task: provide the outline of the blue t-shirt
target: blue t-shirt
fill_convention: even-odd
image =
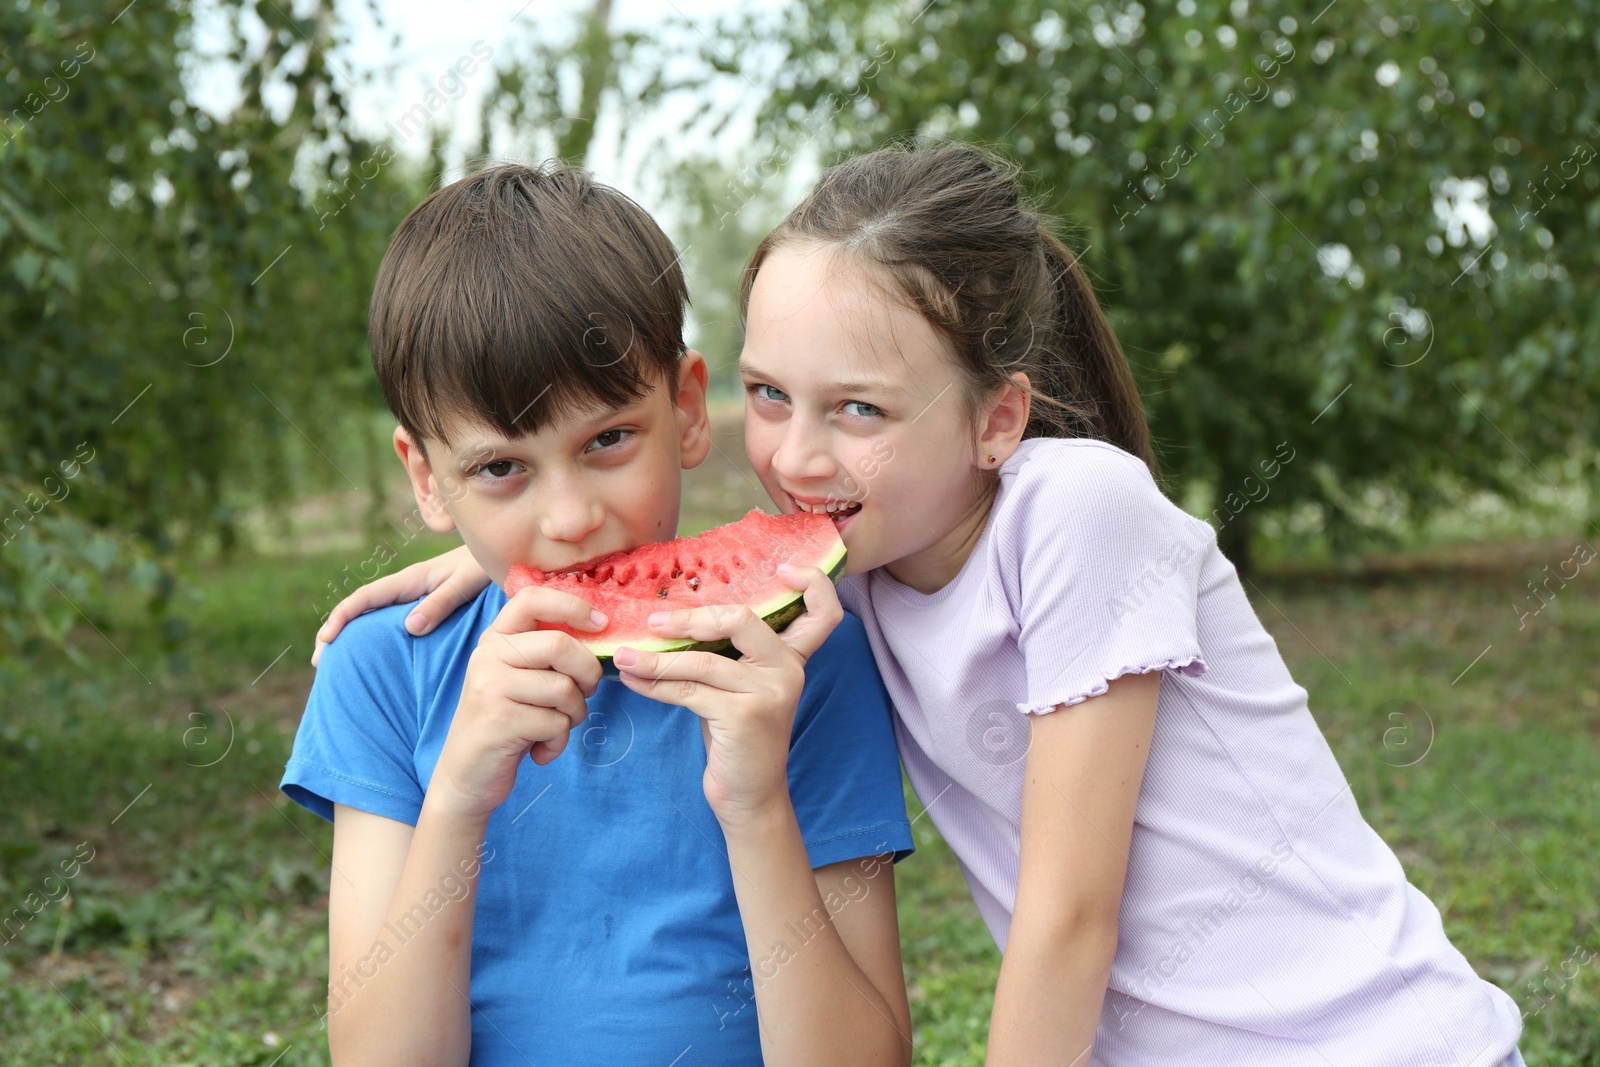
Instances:
[[[647,699],[606,677],[563,754],[545,768],[524,760],[512,793],[488,821],[472,935],[472,1064],[517,1067],[624,1062],[684,1066],[761,1063],[751,971],[723,836],[703,793],[705,753],[698,716],[687,709]],[[331,820],[334,802],[414,825],[459,699],[469,656],[507,599],[492,585],[425,638],[410,637],[402,627],[411,605],[389,607],[355,619],[324,652],[281,787],[292,800]],[[811,660],[793,731],[788,773],[791,795],[812,866],[912,850],[887,699],[859,621],[849,614]],[[405,929],[389,924],[379,935],[394,953],[428,916],[424,905]],[[358,974],[334,976],[329,1010],[360,992]],[[797,953],[817,929],[796,923],[786,949]],[[451,878],[430,900],[436,909],[461,886]],[[761,960],[761,975],[770,978],[772,961]]]

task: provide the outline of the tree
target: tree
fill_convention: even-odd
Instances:
[[[1224,548],[1246,567],[1256,519],[1308,508],[1336,536],[1352,531],[1363,500],[1382,494],[1416,515],[1469,487],[1515,494],[1543,481],[1548,460],[1599,447],[1600,282],[1600,75],[1593,61],[1599,3],[1487,5],[1439,0],[1401,8],[1360,0],[1308,7],[1286,3],[1104,2],[1063,9],[1035,1],[905,4],[889,0],[800,0],[771,21],[753,17],[723,28],[712,56],[759,55],[737,72],[767,96],[759,135],[767,149],[812,134],[826,157],[867,150],[894,136],[955,137],[992,145],[1026,165],[1048,213],[1063,216],[1141,378],[1169,487],[1182,498],[1209,487]]]
[[[757,180],[751,171],[736,171],[717,156],[696,154],[679,160],[666,176],[665,187],[671,191],[673,220],[691,298],[691,343],[704,354],[711,368],[713,389],[720,393],[737,395],[743,390],[737,373],[737,361],[744,340],[738,300],[740,271],[761,239],[780,221],[786,210],[780,185]]]
[[[579,166],[587,161],[601,107],[602,95],[615,84],[616,71],[637,39],[634,35],[616,35],[611,27],[612,0],[593,0],[591,9],[579,19],[571,40],[553,40],[533,35],[526,36],[508,59],[497,66],[494,79],[483,101],[479,152],[487,156],[494,146],[497,124],[504,135],[523,147],[522,155],[535,155],[547,151],[556,158]]]
[[[692,340],[709,358],[718,387],[737,388],[733,367],[742,338],[736,298],[737,272],[764,232],[781,217],[782,209],[771,186],[741,180],[748,176],[711,152],[684,153],[659,111],[677,93],[691,91],[699,84],[694,76],[672,73],[704,38],[687,21],[670,24],[658,38],[613,28],[611,0],[595,0],[567,35],[530,36],[509,45],[483,101],[478,150],[486,158],[501,149],[527,160],[548,155],[574,165],[591,165],[595,131],[607,109],[621,121],[623,142],[643,149],[645,174],[636,175],[637,184],[654,183],[670,204],[660,222],[675,233],[692,298],[690,321]],[[711,109],[702,105],[695,115],[706,116]]]
[[[8,447],[0,458],[0,496],[6,528],[0,551],[0,593],[13,639],[62,634],[98,575],[127,566],[132,553],[230,544],[239,509],[309,484],[354,484],[364,472],[338,470],[326,457],[356,411],[376,406],[363,343],[366,294],[388,231],[412,193],[387,147],[358,137],[347,119],[338,22],[327,4],[291,16],[284,7],[228,0],[215,12],[233,32],[221,61],[240,76],[240,101],[226,117],[199,111],[188,99],[182,71],[196,60],[194,8],[181,2],[119,9],[81,2],[11,5],[0,24],[0,45],[18,106],[0,116],[0,377],[0,420]],[[158,594],[172,584],[147,566],[138,572]]]

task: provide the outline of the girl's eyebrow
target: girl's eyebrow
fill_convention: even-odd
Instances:
[[[856,393],[878,392],[883,393],[894,392],[898,389],[889,383],[880,381],[864,381],[860,382],[844,382],[834,383],[834,387],[841,392]]]
[[[865,380],[861,381],[849,381],[829,383],[830,388],[840,392],[855,393],[873,392],[886,393],[897,391],[897,387],[890,382],[879,380]],[[741,359],[738,363],[738,370],[741,375],[759,378],[768,378],[772,376]]]

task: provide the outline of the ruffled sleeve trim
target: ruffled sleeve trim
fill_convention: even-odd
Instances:
[[[1062,706],[1072,706],[1106,693],[1112,680],[1131,674],[1146,674],[1158,671],[1172,670],[1189,677],[1198,677],[1204,674],[1207,668],[1202,656],[1198,652],[1185,657],[1169,659],[1140,666],[1125,666],[1117,670],[1101,675],[1098,679],[1087,680],[1075,687],[1067,688],[1061,697],[1047,702],[1019,703],[1015,706],[1023,714],[1047,714]]]

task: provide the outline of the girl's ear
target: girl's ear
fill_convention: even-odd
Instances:
[[[420,513],[429,528],[437,533],[448,533],[456,529],[454,520],[446,509],[428,458],[419,443],[401,426],[394,429],[393,441],[396,452],[406,469]]]
[[[679,358],[677,387],[674,402],[680,421],[680,466],[684,469],[692,469],[704,461],[710,451],[711,443],[707,396],[709,372],[706,362],[700,352],[690,349]]]
[[[1031,404],[1030,380],[1024,372],[1015,372],[1007,385],[996,390],[990,399],[984,413],[978,440],[977,465],[982,469],[996,469],[1011,456],[1022,439],[1028,423]]]

